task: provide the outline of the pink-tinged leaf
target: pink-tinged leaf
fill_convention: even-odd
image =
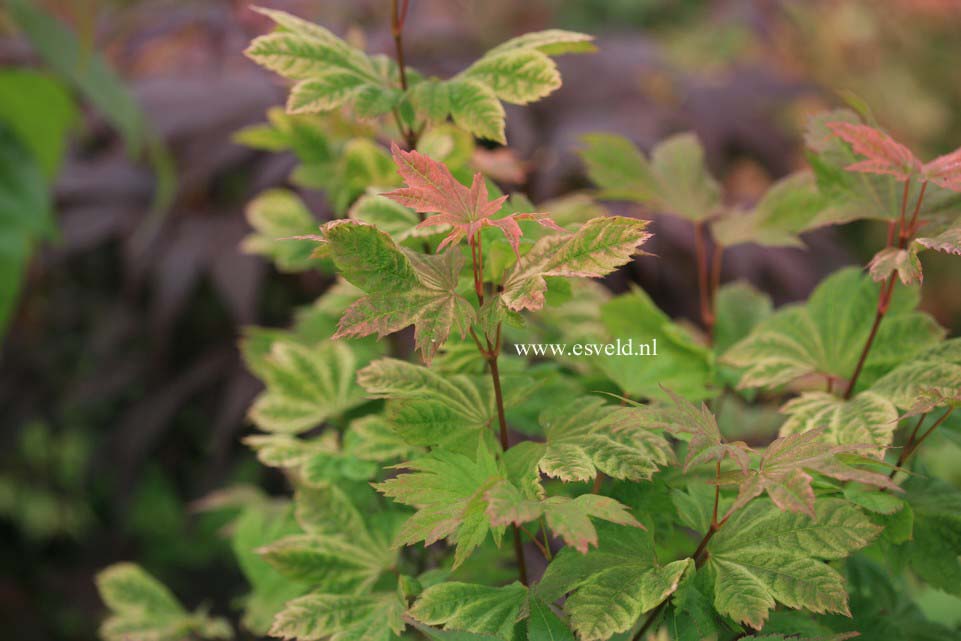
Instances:
[[[747,473],[750,463],[750,448],[743,442],[724,442],[715,417],[704,403],[697,406],[662,386],[663,391],[673,400],[673,407],[653,406],[643,414],[643,422],[650,427],[656,427],[673,434],[689,434],[688,454],[682,469],[686,473],[691,467],[711,461],[721,461],[726,458],[731,458],[738,466],[742,473]]]
[[[941,187],[952,191],[961,192],[961,147],[950,154],[944,155],[924,165],[922,172],[925,178]]]
[[[880,130],[866,125],[843,122],[833,122],[826,124],[835,135],[851,145],[855,153],[865,156],[865,160],[853,164],[847,167],[848,171],[892,175],[899,181],[908,181],[921,170],[921,163],[908,148],[897,142],[887,134]]]
[[[426,256],[400,248],[389,235],[368,224],[345,220],[329,222],[321,228],[323,245],[329,248],[331,256],[344,278],[366,292],[367,296],[356,301],[345,310],[334,338],[365,336],[373,333],[381,337],[413,324],[416,347],[426,362],[430,361],[449,336],[452,330],[464,335],[473,317],[473,308],[456,290],[459,275],[465,261],[459,250]]]
[[[407,187],[384,193],[383,195],[423,213],[449,213],[457,217],[467,216],[471,209],[471,191],[455,179],[444,164],[416,151],[405,151],[394,143],[391,149],[394,162]]]
[[[880,282],[886,281],[892,274],[896,273],[904,285],[922,284],[923,280],[923,274],[921,262],[915,249],[901,249],[894,247],[884,249],[877,253],[868,265],[869,272],[873,280]]]
[[[643,254],[639,247],[650,238],[651,234],[645,231],[647,221],[618,216],[592,218],[583,224],[573,235],[551,235],[540,238],[528,252],[517,262],[505,281],[502,299],[507,307],[513,311],[536,310],[544,305],[544,295],[547,289],[545,277],[556,276],[594,278],[606,276],[620,266],[630,261],[635,254]]]
[[[783,511],[797,512],[806,514],[815,519],[814,506],[815,497],[812,486],[812,477],[799,468],[790,471],[775,483],[769,482],[767,488],[768,493],[775,505]]]
[[[525,497],[517,487],[508,481],[499,481],[484,494],[488,505],[486,512],[491,525],[499,528],[508,524],[521,525],[545,517],[548,528],[568,545],[585,554],[590,546],[597,546],[598,538],[591,519],[600,519],[620,525],[644,529],[643,524],[636,520],[625,505],[612,498],[591,494],[582,495],[574,499],[562,496],[551,497],[544,500]]]
[[[894,491],[903,491],[887,475],[851,465],[841,457],[850,457],[855,463],[864,460],[860,453],[873,449],[873,445],[845,445],[831,446],[824,443],[823,436],[825,428],[821,428],[777,438],[762,455],[759,469],[750,473],[740,485],[738,496],[727,512],[726,518],[766,491],[777,507],[783,510],[799,512],[814,516],[814,496],[812,486],[812,477],[805,472],[810,471],[844,482],[854,482]]]
[[[488,506],[486,511],[491,524],[496,527],[506,526],[510,524],[519,525],[535,520],[543,514],[543,507],[539,500],[525,498],[517,487],[508,481],[502,481],[497,483],[486,492],[485,496]]]
[[[926,248],[944,253],[954,254],[961,256],[961,225],[948,229],[933,237],[921,237],[916,239],[916,243]]]
[[[445,165],[415,151],[404,151],[395,144],[392,148],[393,159],[407,187],[388,192],[382,195],[419,212],[435,214],[426,218],[418,227],[451,226],[451,230],[441,243],[439,249],[455,244],[464,238],[472,238],[485,226],[494,226],[502,231],[519,257],[519,242],[522,232],[516,220],[532,219],[549,228],[564,232],[563,228],[559,227],[544,213],[513,214],[496,220],[492,218],[503,206],[508,197],[502,196],[490,201],[486,183],[481,173],[475,173],[470,189],[457,181]]]

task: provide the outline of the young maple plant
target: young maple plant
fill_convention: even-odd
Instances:
[[[300,162],[291,179],[302,188],[324,190],[337,218],[319,226],[293,191],[272,190],[251,203],[246,250],[269,257],[284,271],[318,270],[337,279],[316,303],[298,312],[291,330],[249,328],[241,346],[250,368],[266,385],[248,415],[260,432],[244,439],[264,465],[284,470],[294,497],[270,497],[252,488],[226,490],[205,500],[206,508],[232,511],[231,544],[250,586],[240,624],[253,634],[305,641],[428,639],[451,641],[829,639],[927,640],[959,638],[959,631],[927,619],[915,600],[919,584],[961,595],[961,491],[927,473],[916,453],[925,440],[954,431],[952,411],[961,404],[961,344],[919,309],[922,251],[961,254],[961,151],[927,163],[847,109],[815,116],[806,136],[811,169],[781,179],[749,211],[727,206],[695,135],[674,135],[646,155],[624,139],[602,133],[585,138],[582,155],[598,190],[533,205],[521,194],[504,194],[485,173],[474,136],[505,144],[503,101],[526,105],[561,86],[553,55],[591,50],[589,36],[556,30],[528,34],[499,45],[452,79],[426,78],[403,63],[405,4],[392,3],[396,59],[368,55],[317,25],[271,10],[278,31],[253,41],[248,56],[294,82],[286,111],[271,110],[268,124],[243,130],[237,139],[258,149],[293,151]],[[864,271],[851,267],[829,276],[806,301],[774,309],[769,297],[743,282],[723,283],[723,256],[740,245],[802,246],[802,232],[863,219],[886,222],[888,242]],[[614,296],[596,281],[635,259],[651,236],[646,220],[609,215],[595,199],[625,200],[692,223],[702,329],[673,321],[639,288]],[[112,614],[102,629],[106,640],[231,636],[225,621],[185,610],[167,590],[135,565],[120,565],[101,574],[100,587]],[[608,344],[618,339],[658,340],[657,357],[552,352],[554,360],[527,358],[522,344]],[[407,353],[410,326],[416,355]]]

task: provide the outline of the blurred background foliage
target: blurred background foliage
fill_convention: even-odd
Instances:
[[[263,121],[265,110],[282,102],[283,87],[240,55],[248,40],[270,27],[241,0],[6,0],[0,7],[0,369],[0,616],[9,639],[92,639],[101,610],[91,579],[96,569],[134,557],[193,606],[207,599],[220,613],[247,590],[222,531],[224,514],[196,511],[196,501],[227,484],[248,483],[276,492],[285,484],[240,443],[246,410],[260,387],[241,362],[235,345],[245,325],[287,326],[294,306],[311,302],[329,285],[320,274],[287,275],[238,248],[250,230],[243,214],[246,201],[268,188],[287,185],[296,154],[266,154],[234,142],[233,132]],[[961,85],[956,62],[961,54],[961,3],[953,0],[578,0],[413,0],[405,35],[411,63],[429,73],[449,74],[491,45],[521,32],[559,26],[598,34],[599,53],[560,60],[566,87],[529,110],[508,109],[508,134],[514,157],[489,156],[490,167],[537,203],[587,186],[576,152],[581,135],[598,130],[625,134],[646,149],[675,131],[694,130],[708,149],[710,163],[736,204],[752,204],[768,184],[804,164],[800,133],[807,115],[859,96],[885,127],[929,157],[955,148],[961,140]],[[828,271],[871,258],[883,230],[866,224],[819,231],[805,239],[819,251],[746,249],[731,257],[724,279],[748,278],[782,303],[805,296]],[[694,318],[692,262],[687,230],[658,218],[651,250],[661,258],[628,268],[608,284],[618,291],[638,282],[671,315]],[[262,3],[312,18],[374,51],[391,51],[386,0],[266,0]],[[924,307],[956,335],[961,327],[961,279],[948,257],[931,256],[925,266]],[[319,173],[296,184],[318,221],[329,218],[351,198],[350,186]],[[953,440],[925,451],[926,463],[957,483],[961,453]],[[949,618],[956,603],[933,591],[923,602],[933,618]]]

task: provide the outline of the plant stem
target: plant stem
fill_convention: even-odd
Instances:
[[[550,543],[548,537],[547,531],[546,518],[542,516],[540,525],[543,539],[543,545],[546,552],[546,559],[550,562],[553,556],[550,547]]]
[[[499,425],[499,432],[500,442],[504,452],[509,448],[508,435],[504,407],[501,385],[496,352],[488,357],[488,362],[494,389],[496,406]]]
[[[701,221],[695,221],[694,226],[695,250],[697,266],[698,283],[701,320],[710,336],[713,332],[714,319],[710,299],[710,287],[708,273],[708,262],[704,226]]]
[[[889,474],[890,479],[894,477],[899,468],[901,468],[933,431],[946,421],[951,415],[955,408],[949,407],[942,416],[935,421],[923,434],[920,438],[915,438],[927,414],[923,414],[916,425],[912,434],[903,448],[896,464],[896,469]]]
[[[501,324],[498,322],[493,342],[488,334],[484,332],[485,349],[473,328],[469,327],[469,332],[476,344],[479,351],[487,362],[494,390],[496,409],[499,427],[499,438],[502,451],[506,452],[509,448],[508,433],[501,381],[498,364],[498,359],[501,347]],[[471,237],[468,242],[471,249],[472,267],[474,278],[475,291],[479,304],[483,307],[484,299],[482,267],[482,249],[478,232],[476,237]],[[516,524],[512,524],[512,534],[514,550],[518,568],[519,581],[524,585],[528,584],[525,555],[520,530]]]
[[[851,398],[858,379],[862,371],[868,355],[878,332],[881,323],[887,311],[895,283],[896,279],[896,273],[892,273],[887,283],[882,286],[874,321],[871,328],[869,335],[860,355],[858,362],[845,390],[844,397],[846,400]]]
[[[592,487],[592,494],[599,494],[604,478],[604,473],[598,470],[595,475]]]
[[[499,427],[500,441],[503,451],[509,449],[508,435],[500,377],[497,361],[500,344],[492,347],[488,359],[488,364],[494,388]],[[512,531],[515,556],[517,563],[519,580],[524,586],[528,584],[525,555],[519,529],[516,525],[512,525]]]
[[[403,30],[409,6],[409,0],[404,0],[401,8],[397,0],[391,0],[391,30],[395,46],[395,56],[399,72],[399,78],[402,91],[406,92],[408,88],[403,41]],[[395,108],[393,114],[399,130],[404,137],[408,148],[415,148],[417,140],[416,132],[404,126],[399,111]]]
[[[712,258],[711,281],[710,304],[712,315],[712,330],[715,312],[714,307],[718,290],[720,285],[723,263],[724,247],[715,241],[715,246]]]
[[[897,270],[890,275],[887,282],[881,288],[875,318],[866,342],[863,348],[854,371],[848,382],[843,398],[848,400],[852,397],[857,381],[861,373],[882,321],[888,310],[897,278]],[[923,183],[918,197],[910,223],[906,219],[908,197],[911,181],[905,181],[901,203],[901,209],[898,224],[898,248],[903,250],[916,230],[917,222],[922,202],[925,194],[927,181]],[[893,225],[889,223],[888,238],[888,246],[892,241]]]
[[[640,641],[656,619],[660,612],[667,604],[669,600],[665,600],[652,610],[649,614],[643,625],[639,629],[632,638],[632,641]]]
[[[550,560],[550,553],[549,549],[545,547],[543,543],[538,540],[537,536],[522,525],[517,526],[530,538],[532,542],[538,549],[541,552],[545,559]],[[545,539],[546,542],[546,536]]]
[[[691,557],[695,562],[695,567],[700,568],[703,564],[708,543],[727,521],[731,514],[729,514],[719,521],[718,514],[720,495],[719,485],[720,477],[720,459],[716,463],[716,476],[715,495],[712,513],[712,519],[708,530],[702,538]],[[633,637],[631,641],[640,641],[645,633],[651,626],[661,611],[667,604],[670,599],[666,599],[657,606],[651,610],[645,622]]]

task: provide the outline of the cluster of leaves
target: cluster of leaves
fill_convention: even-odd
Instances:
[[[246,438],[263,464],[283,470],[295,489],[292,501],[238,488],[207,500],[208,508],[235,510],[231,541],[252,590],[244,601],[243,625],[255,633],[302,641],[415,638],[476,640],[654,638],[677,639],[842,639],[883,628],[885,639],[955,638],[959,632],[924,619],[908,592],[893,587],[904,573],[956,595],[961,591],[958,489],[919,475],[900,485],[897,472],[961,401],[961,345],[918,308],[919,289],[897,284],[905,263],[867,275],[852,267],[830,276],[806,301],[776,310],[764,295],[743,283],[720,284],[721,249],[741,244],[798,245],[803,231],[869,217],[890,223],[890,248],[928,247],[951,252],[959,228],[957,154],[925,164],[849,111],[818,116],[808,135],[812,170],[780,180],[749,212],[727,207],[695,136],[672,137],[646,156],[624,140],[606,135],[588,137],[583,156],[602,197],[629,200],[694,223],[704,332],[670,319],[639,289],[615,297],[587,279],[604,277],[634,258],[650,236],[645,220],[603,214],[590,196],[538,212],[522,196],[502,194],[491,178],[472,171],[462,134],[504,139],[499,99],[523,103],[544,96],[560,83],[548,54],[585,48],[588,37],[555,31],[525,35],[496,48],[451,81],[426,80],[382,57],[370,57],[317,26],[271,10],[280,30],[253,42],[249,55],[295,82],[286,114],[273,112],[270,126],[244,132],[246,142],[296,151],[303,166],[340,167],[350,149],[365,148],[365,189],[328,185],[339,218],[314,229],[309,211],[288,194],[268,193],[250,209],[256,232],[246,245],[287,270],[317,269],[338,274],[337,283],[286,330],[250,329],[242,345],[249,367],[267,386],[248,414],[261,433]],[[105,597],[116,612],[106,631],[135,625],[162,640],[170,629],[215,637],[223,630],[200,614],[189,615],[159,591],[107,580],[121,568],[103,575]],[[602,343],[622,338],[659,342],[656,358],[596,356],[541,362],[503,352],[504,341]],[[345,113],[386,137],[415,136],[416,149],[387,151],[355,125],[339,126]],[[784,400],[779,435],[752,432],[751,416],[770,410],[771,399]],[[411,327],[422,365],[402,357],[405,345],[378,340]],[[882,574],[892,596],[872,599],[871,570]],[[903,448],[893,447],[901,425],[907,426]],[[729,435],[750,434],[752,446]]]

